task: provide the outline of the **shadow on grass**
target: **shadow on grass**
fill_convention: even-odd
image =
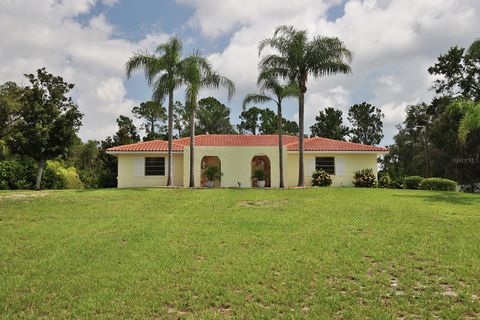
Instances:
[[[480,196],[475,195],[471,194],[466,194],[451,192],[441,192],[443,193],[431,194],[425,194],[421,193],[417,194],[397,194],[392,196],[398,197],[411,198],[421,199],[428,202],[441,202],[453,204],[465,205],[480,204]]]

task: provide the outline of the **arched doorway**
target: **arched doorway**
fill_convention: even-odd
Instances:
[[[251,165],[251,177],[255,171],[260,169],[265,171],[265,187],[271,187],[271,170],[270,161],[267,155],[257,155],[252,158]],[[253,178],[251,178],[251,186],[253,187],[257,187],[257,179]]]
[[[221,172],[221,162],[218,156],[204,156],[201,161],[201,187],[206,187],[207,185],[207,179],[208,178],[204,177],[204,172],[206,168],[212,166],[219,167],[219,168]],[[216,187],[220,187],[221,185],[221,178],[220,178],[216,180],[215,181],[214,186]]]

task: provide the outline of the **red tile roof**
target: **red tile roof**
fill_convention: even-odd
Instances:
[[[196,146],[235,146],[239,147],[246,146],[278,146],[278,135],[240,135],[218,134],[211,135],[200,135],[195,137],[195,142]],[[340,141],[324,138],[314,137],[316,138],[305,138],[304,147],[304,151],[353,151],[382,152],[388,152],[387,148],[359,144],[348,142]],[[167,151],[167,141],[159,140],[142,142],[110,148],[106,151],[113,152],[149,152],[153,151],[162,152]],[[282,140],[288,151],[298,151],[298,137],[285,135]],[[184,147],[189,145],[190,138],[182,138],[173,140],[173,151],[183,151]]]

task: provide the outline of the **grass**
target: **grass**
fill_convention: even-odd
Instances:
[[[22,192],[0,192],[0,317],[33,319],[92,318],[110,319],[227,318],[396,319],[457,319],[480,318],[480,196],[465,194],[399,190],[328,188],[300,190],[256,190],[216,189],[210,190],[158,189]]]

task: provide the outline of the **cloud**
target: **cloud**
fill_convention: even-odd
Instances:
[[[312,124],[318,111],[328,106],[337,107],[345,111],[349,105],[366,101],[381,107],[385,115],[385,137],[382,143],[391,143],[396,125],[403,120],[405,105],[424,101],[429,102],[433,96],[430,88],[432,80],[426,69],[435,62],[436,58],[454,45],[467,46],[475,40],[480,29],[480,2],[475,0],[362,0],[345,0],[344,15],[333,21],[328,16],[329,9],[344,1],[286,1],[242,1],[228,0],[220,2],[212,0],[178,0],[193,7],[195,11],[189,22],[191,26],[199,29],[205,36],[214,38],[231,33],[230,41],[225,49],[210,56],[212,63],[219,71],[232,78],[237,85],[236,109],[244,94],[254,90],[258,64],[257,45],[261,39],[271,36],[275,27],[282,24],[290,24],[309,31],[310,35],[338,36],[355,54],[352,66],[353,74],[309,80],[306,101],[306,127]]]
[[[50,73],[63,76],[66,81],[76,85],[71,94],[78,104],[81,112],[85,114],[80,135],[86,139],[102,139],[116,131],[115,118],[121,114],[126,114],[137,101],[129,98],[124,83],[124,65],[133,52],[140,49],[151,48],[166,40],[168,35],[161,33],[149,34],[137,42],[129,41],[115,37],[115,27],[109,23],[103,13],[92,17],[83,25],[76,19],[79,15],[89,13],[95,4],[95,0],[56,1],[44,0],[29,1],[25,0],[12,1],[8,0],[0,2],[0,62],[0,82],[13,80],[26,85],[23,73],[32,73],[37,69],[45,66]],[[103,4],[114,5],[117,1],[103,0]]]

